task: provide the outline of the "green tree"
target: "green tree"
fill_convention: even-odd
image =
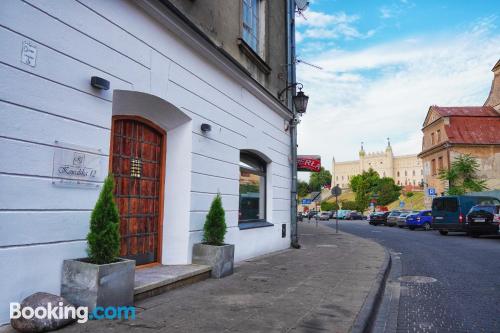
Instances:
[[[299,180],[297,184],[297,190],[299,198],[302,198],[308,195],[309,191],[309,186],[307,182]]]
[[[319,191],[321,190],[323,186],[331,184],[331,181],[332,177],[330,172],[322,167],[321,166],[320,172],[314,173],[311,174],[309,181],[309,190],[312,191]]]
[[[225,221],[225,212],[222,205],[222,200],[220,194],[217,194],[213,200],[208,215],[207,213],[206,220],[204,226],[204,232],[203,239],[207,244],[219,246],[224,244],[224,238],[227,231],[227,227]]]
[[[325,201],[321,203],[321,210],[324,211],[331,211],[338,210],[339,208],[338,204],[334,202],[331,202]]]
[[[356,209],[360,211],[365,211],[368,207],[372,193],[374,193],[375,190],[380,181],[379,174],[370,167],[368,170],[359,175],[353,176],[350,180],[349,186],[355,193],[355,200],[357,207]]]
[[[439,178],[444,181],[449,181],[448,195],[461,195],[470,192],[477,192],[486,190],[487,186],[485,185],[486,181],[478,176],[479,168],[479,164],[477,160],[469,154],[463,154],[456,157],[447,171],[443,169],[439,171]]]
[[[103,187],[90,218],[90,230],[87,236],[88,246],[87,251],[90,262],[101,265],[111,263],[117,260],[119,253],[120,245],[119,222],[119,215],[117,207],[115,203],[113,194],[114,186],[114,181],[112,176],[108,175],[104,182]]]
[[[398,199],[401,193],[401,187],[395,184],[394,179],[387,177],[379,179],[377,186],[373,190],[373,194],[377,195],[377,204],[380,205],[385,206]]]
[[[358,210],[358,204],[354,201],[343,201],[341,204],[342,209],[345,210]]]

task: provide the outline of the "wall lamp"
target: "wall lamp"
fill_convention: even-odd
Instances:
[[[210,132],[211,130],[211,125],[206,123],[202,123],[201,126],[201,130],[203,133]]]
[[[95,88],[104,90],[108,90],[110,86],[110,82],[107,80],[100,77],[94,76],[92,76],[91,79],[91,86]]]
[[[292,98],[292,101],[295,107],[296,112],[300,115],[304,114],[306,112],[309,96],[305,95],[302,91],[303,87],[303,84],[299,83],[293,83],[285,88],[281,91],[279,92],[278,97],[280,99],[285,91],[289,90],[291,88],[298,86],[299,90]]]

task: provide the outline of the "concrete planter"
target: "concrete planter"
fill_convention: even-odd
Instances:
[[[73,260],[64,260],[63,265],[61,291],[61,295],[74,305],[81,306],[88,306],[90,311],[99,306],[103,307],[114,306],[133,306],[135,270],[135,260],[121,259],[117,262],[103,265],[99,265],[86,262],[86,259],[75,259]]]
[[[207,265],[212,267],[211,276],[214,278],[221,278],[233,274],[234,258],[234,245],[230,244],[226,244],[221,246],[217,246],[199,243],[193,245],[192,264],[198,264]]]

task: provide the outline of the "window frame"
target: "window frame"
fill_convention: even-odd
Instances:
[[[256,53],[259,57],[264,58],[266,32],[265,34],[266,12],[266,5],[265,0],[241,0],[241,40],[245,42],[252,51]],[[250,10],[250,18],[251,22],[249,23],[247,19],[247,10]],[[255,8],[252,6],[255,4]]]
[[[241,174],[242,170],[251,174],[256,175],[263,178],[264,184],[259,186],[263,187],[264,195],[262,201],[264,206],[262,211],[263,211],[264,218],[252,219],[244,219],[244,220],[240,218],[241,208],[241,191],[239,191],[238,224],[241,229],[245,229],[253,227],[272,225],[271,223],[266,222],[267,218],[268,181],[267,172],[268,167],[267,162],[257,155],[253,153],[245,151],[241,151],[240,156],[239,169],[240,175],[239,186],[241,186]],[[253,163],[254,163],[263,169],[258,171],[258,168],[251,168]],[[247,227],[250,225],[254,224],[257,223],[266,223],[266,225],[258,225]],[[246,160],[251,162],[251,164],[243,162]],[[259,191],[259,206],[261,200]],[[248,166],[242,165],[243,163]]]

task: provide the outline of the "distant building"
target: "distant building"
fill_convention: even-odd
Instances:
[[[448,187],[447,183],[440,180],[438,176],[441,169],[449,169],[451,162],[458,156],[462,154],[470,154],[476,158],[480,164],[480,176],[487,180],[488,189],[500,189],[500,64],[499,60],[492,70],[495,74],[490,93],[484,106],[448,107],[430,106],[423,125],[422,151],[418,156],[422,158],[424,170],[424,183],[426,187],[434,188],[437,194],[443,194]]]
[[[342,188],[349,188],[349,183],[351,178],[371,168],[377,172],[382,177],[388,177],[393,178],[396,184],[403,186],[409,186],[413,188],[419,188],[423,178],[422,164],[419,158],[415,155],[410,155],[394,156],[389,140],[388,144],[384,152],[366,153],[362,144],[359,154],[359,160],[340,162],[332,161],[332,187],[338,184]]]

